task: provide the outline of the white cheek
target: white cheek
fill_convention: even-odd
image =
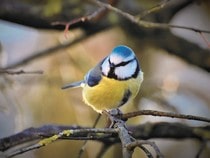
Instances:
[[[108,74],[110,70],[109,61],[108,63],[108,58],[106,58],[104,62],[103,62],[101,66],[102,70],[102,73],[107,76],[108,76]]]
[[[124,66],[117,67],[115,70],[115,74],[120,78],[122,79],[130,77],[135,73],[137,67],[137,63],[134,59],[134,61]]]

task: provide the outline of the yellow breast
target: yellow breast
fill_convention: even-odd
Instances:
[[[143,79],[143,74],[139,75],[136,79],[123,80],[119,81],[120,80],[111,79],[106,77],[102,77],[102,79],[98,85],[91,87],[87,85],[86,84],[83,88],[83,98],[86,104],[90,106],[96,111],[100,113],[104,110],[108,110],[113,108],[117,108],[117,106],[119,106],[124,96],[125,91],[130,90],[131,94],[131,96],[128,100],[132,100],[137,94],[139,90],[141,83]]]

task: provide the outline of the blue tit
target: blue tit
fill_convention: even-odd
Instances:
[[[134,99],[138,92],[140,88],[141,84],[143,80],[143,72],[142,72],[138,61],[132,49],[128,47],[123,45],[119,45],[113,49],[111,53],[100,62],[86,74],[84,80],[66,85],[62,89],[78,87],[82,87],[83,89],[82,94],[84,102],[91,107],[98,113],[102,113],[103,110],[110,110],[116,108],[118,108],[123,105],[127,104]]]

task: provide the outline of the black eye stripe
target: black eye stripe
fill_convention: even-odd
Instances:
[[[115,64],[110,61],[110,57],[108,61],[110,65],[110,67],[117,67],[124,66],[133,61],[134,59],[135,61],[135,58],[127,61],[126,62],[122,62],[118,64],[115,65]]]
[[[131,60],[124,62],[122,62],[116,65],[116,67],[124,66],[128,64],[134,60],[136,59],[131,59]]]

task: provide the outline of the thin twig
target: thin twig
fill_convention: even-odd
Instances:
[[[70,25],[72,25],[81,21],[82,22],[86,20],[87,21],[98,17],[104,9],[105,7],[105,11],[108,10],[114,11],[116,13],[124,17],[130,21],[137,24],[137,25],[148,28],[160,28],[164,29],[175,28],[185,29],[193,31],[200,33],[202,32],[205,33],[210,33],[210,31],[206,30],[202,30],[197,28],[183,26],[167,24],[163,23],[156,23],[140,20],[136,17],[128,13],[124,12],[117,8],[116,8],[109,4],[94,0],[88,0],[90,1],[94,4],[95,4],[101,7],[93,13],[87,16],[83,16],[83,17],[72,20],[69,22],[56,22],[53,24],[58,25],[65,25],[65,32],[67,32]],[[17,62],[7,66],[4,68],[13,68],[20,65],[24,64],[30,61],[38,58],[47,55],[51,54],[58,50],[65,48],[79,42],[87,37],[87,36],[86,32],[79,36],[81,37],[77,37],[72,41],[65,42],[64,44],[60,44],[42,51],[34,53],[30,56]],[[92,31],[91,34],[93,34],[97,32],[98,31]]]
[[[63,136],[65,135],[67,136],[71,134],[72,133],[71,130],[67,130],[60,132],[60,133],[49,138],[46,138],[42,140],[35,144],[25,147],[18,149],[13,152],[9,153],[7,156],[7,158],[10,158],[23,153],[28,151],[40,148],[49,144],[57,140]]]
[[[20,150],[16,150],[6,155],[6,158],[10,158],[16,156],[16,155],[20,155],[21,154],[32,150],[37,149],[41,147],[39,144],[35,144],[33,145],[19,149]]]
[[[126,119],[138,116],[145,115],[149,115],[156,116],[165,117],[178,118],[192,120],[207,122],[209,122],[210,124],[210,119],[208,118],[198,116],[190,115],[181,114],[175,113],[166,112],[151,110],[139,110],[141,111],[137,111],[124,114],[122,116],[123,119]]]
[[[88,129],[77,129],[63,130],[63,131],[48,138],[43,139],[37,143],[26,147],[23,147],[12,152],[7,155],[8,158],[10,158],[23,153],[28,151],[40,148],[44,146],[46,146],[54,142],[63,137],[68,137],[72,135],[75,135],[81,133],[87,133],[89,135],[91,133],[107,133],[105,134],[114,133],[115,133],[119,132],[115,129],[101,129],[92,128]]]
[[[45,73],[41,70],[30,71],[20,70],[12,70],[4,69],[0,69],[0,74],[16,75],[25,74],[42,74]]]
[[[81,41],[82,40],[86,38],[88,33],[83,32],[82,34],[81,34],[73,40],[71,41],[66,42],[62,44],[59,44],[55,46],[51,47],[39,52],[33,53],[32,54],[32,55],[26,58],[21,60],[16,63],[14,63],[6,67],[7,68],[12,68],[26,63],[32,60],[48,55],[53,53],[58,50],[69,47],[70,46]],[[106,7],[102,7],[100,8],[92,13],[92,14],[78,18],[72,20],[68,22],[56,21],[50,24],[53,25],[64,25],[65,27],[64,34],[67,39],[69,27],[80,22],[87,22],[97,20],[104,16],[105,15],[107,11],[107,9]],[[117,0],[109,0],[110,4],[114,4],[113,5],[117,3]],[[90,33],[93,35],[95,33],[97,33],[97,31],[95,31]]]
[[[153,158],[153,155],[152,154],[148,149],[141,145],[139,145],[139,149],[140,147],[145,153],[148,158]]]
[[[85,140],[81,148],[80,149],[79,153],[78,154],[78,158],[82,158],[81,157],[85,150],[88,140]],[[101,114],[98,114],[96,119],[92,127],[93,128],[95,128],[97,124],[101,117]],[[90,136],[90,134],[87,135]]]
[[[68,22],[62,22],[56,21],[58,22],[53,22],[52,25],[64,25],[65,27],[64,34],[67,39],[68,31],[70,27],[71,26],[75,24],[77,24],[81,22],[83,23],[93,21],[91,22],[96,22],[101,19],[102,19],[105,14],[106,16],[107,10],[107,8],[106,7],[102,7],[98,9],[92,13],[86,16],[83,16],[79,18],[76,18]],[[117,0],[108,0],[108,4],[113,5],[114,5],[119,1]]]
[[[208,48],[210,48],[210,41],[209,43],[208,38],[207,40],[202,32],[199,32],[200,35],[206,44],[207,44]]]
[[[201,141],[201,144],[197,153],[195,157],[196,158],[200,158],[201,155],[205,148],[207,144],[207,141],[205,139],[202,143]]]
[[[129,149],[133,149],[132,150],[136,147],[140,145],[146,145],[147,144],[151,146],[152,148],[153,146],[153,150],[154,149],[156,153],[158,158],[163,158],[163,156],[156,144],[153,142],[145,140],[137,140],[127,145],[128,150]]]
[[[148,15],[155,12],[159,11],[159,10],[164,8],[168,3],[170,0],[164,0],[164,1],[156,5],[151,8],[144,11],[140,14],[135,17],[139,19],[139,20]]]
[[[63,25],[65,26],[64,33],[65,38],[68,38],[68,33],[70,26],[75,25],[73,24],[77,24],[81,22],[87,22],[91,21],[95,19],[99,16],[100,16],[100,14],[104,12],[106,10],[103,6],[103,8],[100,8],[91,14],[87,15],[89,16],[85,16],[78,18],[74,19],[68,22],[63,22],[57,21],[52,23],[52,25]]]
[[[111,144],[103,144],[103,145],[100,150],[101,151],[97,154],[96,158],[102,158],[105,152],[109,149],[110,145]]]
[[[105,3],[104,3],[100,1],[92,0],[92,2],[101,7],[106,7],[107,9],[112,11],[124,17],[134,23],[140,26],[147,28],[155,28],[164,29],[175,28],[189,30],[196,32],[210,33],[210,31],[209,30],[205,30],[192,27],[183,26],[170,24],[162,23],[158,23],[145,21],[143,20],[139,20],[139,18],[132,15],[117,8],[112,6],[112,5]]]

